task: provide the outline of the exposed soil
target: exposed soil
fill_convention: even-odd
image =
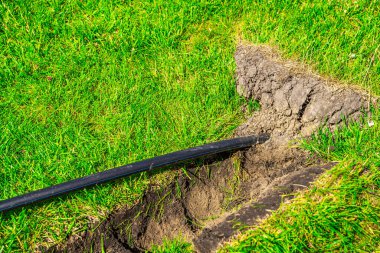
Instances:
[[[278,56],[271,49],[264,47],[242,46],[238,47],[235,56],[237,67],[237,90],[239,94],[247,98],[253,98],[259,101],[262,108],[261,112],[254,113],[247,123],[241,126],[238,131],[240,135],[261,132],[272,133],[272,141],[286,142],[291,139],[301,136],[308,136],[316,130],[322,123],[333,128],[342,122],[343,118],[358,119],[362,112],[368,110],[369,104],[369,96],[357,91],[345,88],[310,73],[304,73],[302,68],[291,62],[280,61]]]
[[[240,136],[254,134],[267,133],[272,136],[266,143],[257,145],[247,150],[237,152],[222,160],[200,167],[189,168],[187,175],[181,175],[165,188],[147,192],[139,204],[131,208],[121,208],[113,213],[93,230],[71,237],[65,243],[49,248],[49,252],[119,252],[138,252],[148,250],[154,244],[160,244],[164,238],[172,239],[180,235],[193,244],[197,252],[214,252],[217,247],[244,227],[254,225],[278,208],[281,203],[291,198],[293,193],[308,186],[315,178],[333,165],[311,158],[308,153],[297,148],[291,148],[289,143],[296,138],[308,136],[322,124],[334,127],[342,122],[342,116],[355,119],[368,108],[368,101],[361,93],[344,88],[330,86],[320,77],[307,73],[303,73],[294,65],[279,60],[276,55],[262,47],[239,46],[235,55],[237,67],[237,91],[247,98],[256,98],[260,103],[263,109],[254,113],[250,119],[236,130],[235,135]]]

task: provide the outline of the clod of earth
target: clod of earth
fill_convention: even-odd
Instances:
[[[340,124],[343,118],[357,119],[363,112],[368,111],[369,99],[362,93],[345,88],[328,85],[325,79],[309,73],[302,73],[294,63],[290,64],[282,61],[267,48],[261,47],[240,45],[235,55],[237,67],[237,89],[240,94],[248,99],[254,98],[260,102],[262,109],[254,113],[248,121],[236,130],[235,136],[244,136],[250,134],[267,133],[271,134],[271,139],[265,143],[236,153],[207,165],[188,169],[188,175],[180,176],[166,187],[146,193],[140,203],[131,208],[126,207],[118,209],[94,229],[69,238],[66,242],[50,248],[49,252],[85,252],[91,250],[95,252],[138,252],[149,250],[152,245],[162,243],[163,239],[171,239],[180,236],[193,243],[195,250],[199,252],[213,252],[223,243],[245,226],[255,225],[279,207],[280,203],[291,198],[292,194],[299,189],[308,186],[315,178],[333,165],[311,158],[309,154],[299,148],[289,148],[289,142],[300,137],[307,137],[323,123],[333,128]],[[286,198],[281,197],[286,194]]]
[[[239,46],[235,55],[237,66],[237,90],[239,94],[247,98],[253,98],[261,102],[262,110],[251,117],[246,124],[240,127],[240,134],[246,134],[250,132],[266,132],[274,134],[276,140],[284,142],[300,136],[308,136],[323,123],[333,128],[342,122],[343,118],[357,119],[364,111],[368,111],[369,97],[357,91],[335,85],[329,85],[327,81],[320,77],[309,73],[301,73],[302,69],[293,63],[279,61],[275,53],[270,52],[269,49],[261,47]]]

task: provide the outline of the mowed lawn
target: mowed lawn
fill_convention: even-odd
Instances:
[[[367,1],[348,2],[344,1],[273,1],[269,2],[253,1],[73,1],[1,1],[0,9],[0,199],[6,199],[27,192],[120,165],[184,148],[228,137],[245,116],[240,109],[246,102],[235,92],[233,54],[237,44],[243,40],[255,43],[265,43],[279,48],[285,56],[310,64],[320,73],[347,83],[358,85],[375,95],[380,95],[379,7],[375,2]],[[150,182],[163,185],[177,172],[166,172],[154,176],[142,175],[81,191],[68,196],[0,214],[0,252],[30,251],[61,241],[69,235],[85,229],[88,224],[100,219],[117,206],[136,203]],[[342,155],[350,156],[354,153],[343,150]]]

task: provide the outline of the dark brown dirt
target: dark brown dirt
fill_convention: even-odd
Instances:
[[[265,159],[257,163],[256,154],[262,148],[254,147],[246,151],[237,152],[229,158],[200,168],[192,168],[188,170],[188,176],[182,175],[164,189],[148,192],[139,204],[130,209],[123,208],[113,213],[93,231],[87,231],[82,235],[70,238],[67,243],[53,247],[49,252],[101,252],[102,248],[109,252],[140,252],[150,248],[154,244],[161,244],[163,238],[174,238],[180,235],[193,242],[198,252],[211,252],[222,242],[232,236],[236,231],[235,224],[252,225],[267,215],[269,211],[277,209],[282,200],[281,196],[308,185],[318,175],[331,166],[305,168],[301,166],[306,163],[306,157],[297,152],[293,152],[291,156],[280,156],[278,162],[269,161]]]
[[[160,244],[165,237],[169,239],[181,236],[193,244],[197,252],[214,252],[219,245],[233,236],[243,226],[253,226],[270,214],[271,210],[276,210],[283,201],[291,198],[293,193],[308,186],[319,175],[332,166],[311,158],[308,153],[297,148],[290,148],[289,143],[296,138],[308,136],[319,126],[324,123],[331,127],[335,127],[342,122],[342,117],[356,119],[368,104],[366,98],[358,92],[339,87],[328,86],[324,80],[317,76],[300,72],[293,66],[280,61],[274,55],[261,47],[239,46],[235,56],[237,67],[237,88],[241,95],[259,100],[263,110],[255,112],[248,121],[237,129],[236,136],[264,133],[272,135],[269,141],[246,150],[237,152],[222,160],[200,167],[188,168],[188,175],[182,174],[164,189],[148,191],[139,204],[131,208],[121,208],[113,213],[93,230],[71,237],[64,243],[50,248],[48,252],[134,252],[148,251],[153,244]]]

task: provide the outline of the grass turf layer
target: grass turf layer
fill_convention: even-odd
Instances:
[[[269,1],[174,1],[71,1],[2,1],[0,5],[0,124],[0,200],[119,165],[228,136],[244,117],[238,110],[243,102],[237,95],[234,88],[234,68],[233,53],[238,40],[242,38],[257,43],[267,43],[278,46],[286,55],[312,63],[321,73],[361,85],[376,94],[380,94],[379,55],[377,51],[379,35],[379,6],[370,1],[347,2],[343,1]],[[150,180],[145,174],[104,186],[82,191],[59,200],[47,202],[0,215],[0,251],[34,251],[38,245],[46,245],[62,240],[69,234],[85,228],[87,223],[102,218],[107,211],[120,204],[133,204],[142,194]],[[171,173],[165,173],[154,178],[160,184]]]

